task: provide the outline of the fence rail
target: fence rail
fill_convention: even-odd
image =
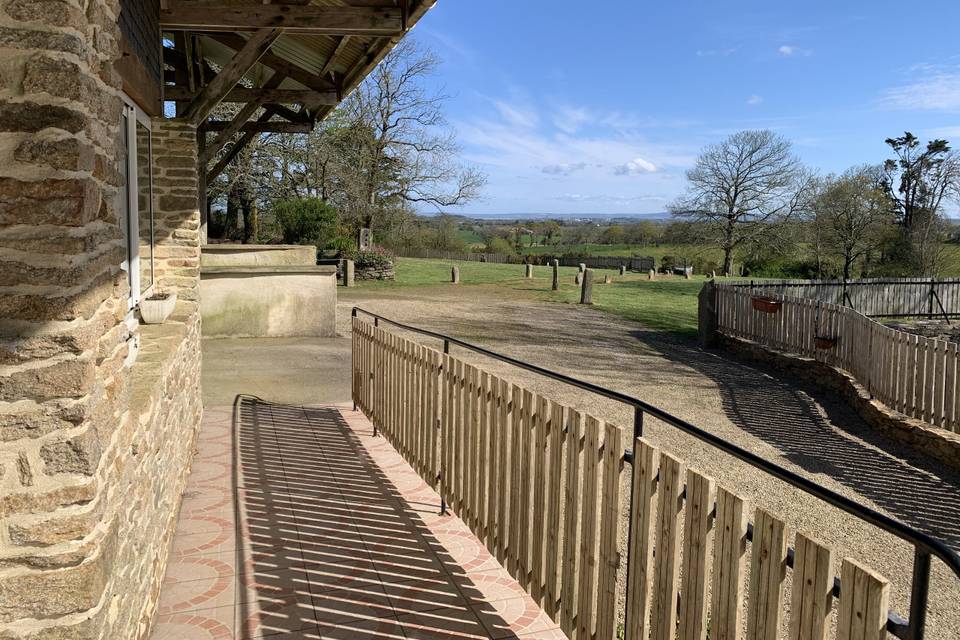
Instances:
[[[581,256],[534,254],[485,253],[465,252],[450,252],[419,250],[407,250],[403,252],[403,257],[482,262],[506,264],[517,264],[528,263],[542,265],[550,264],[555,258],[561,266],[577,266],[582,263],[593,269],[618,269],[623,266],[632,271],[646,272],[656,267],[656,260],[652,257],[620,256]]]
[[[758,293],[810,299],[850,307],[869,317],[896,317],[951,318],[960,317],[960,279],[906,278],[878,278],[853,280],[791,280],[735,282],[723,286],[749,289]]]
[[[766,289],[762,296],[749,288],[716,284],[717,290],[717,315],[719,331],[733,336],[747,339],[777,350],[793,352],[846,370],[875,397],[891,409],[949,431],[960,432],[960,352],[956,343],[915,335],[888,327],[851,308],[835,304],[769,293]],[[761,310],[754,307],[758,300]]]
[[[931,554],[938,556],[960,577],[960,558],[937,540],[831,491],[637,399],[439,334],[388,320],[355,308],[353,322],[353,401],[455,511],[542,608],[573,640],[612,640],[621,612],[626,640],[673,639],[679,622],[680,638],[703,638],[708,624],[713,638],[736,638],[745,623],[751,638],[776,639],[784,609],[783,594],[787,567],[794,567],[791,639],[822,640],[836,598],[839,639],[880,639],[888,631],[902,639],[923,640]],[[887,609],[889,585],[885,579],[850,559],[843,560],[836,580],[831,549],[800,533],[788,549],[784,521],[758,508],[750,524],[748,501],[642,439],[642,425],[648,413],[914,545],[915,557],[909,621]],[[636,409],[631,449],[624,452],[627,437],[624,430],[509,382],[449,354],[453,344],[630,405]],[[443,341],[443,353],[379,326],[381,322]],[[627,540],[617,537],[621,513],[630,513]],[[620,478],[630,465],[629,493],[622,496]],[[618,613],[619,590],[625,590],[626,610]],[[618,581],[618,563],[626,562],[626,578]],[[747,542],[752,541],[749,572],[747,566]]]

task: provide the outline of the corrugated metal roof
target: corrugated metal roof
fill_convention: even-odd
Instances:
[[[350,36],[335,60],[332,69],[339,77],[346,79],[343,87],[344,96],[351,92],[397,42],[400,38],[385,38]],[[286,33],[279,37],[270,49],[270,53],[314,76],[319,75],[340,43],[341,37],[298,33]],[[234,50],[222,44],[211,37],[207,36],[201,38],[204,57],[220,66],[225,64],[234,56]],[[436,0],[412,0],[407,28],[412,28],[423,15],[434,5]],[[247,77],[251,80],[268,78],[274,71],[261,62]],[[341,0],[311,0],[310,4],[320,6],[343,6],[349,4]],[[302,88],[300,83],[287,79],[281,86],[285,88]],[[334,107],[326,107],[321,111],[320,116],[326,115]],[[389,0],[384,0],[383,6],[396,6]],[[250,33],[239,33],[246,39]]]

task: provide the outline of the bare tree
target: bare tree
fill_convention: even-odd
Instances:
[[[358,226],[375,226],[376,219],[388,209],[427,205],[440,209],[460,205],[477,198],[486,178],[475,168],[458,163],[459,148],[442,112],[446,95],[429,91],[423,81],[433,73],[438,63],[437,58],[412,40],[404,39],[390,52],[366,81],[342,105],[342,120],[337,130],[340,151],[339,184],[348,206],[343,212],[354,217]]]
[[[839,257],[842,262],[842,272],[844,279],[849,279],[854,263],[875,250],[888,238],[893,222],[888,202],[881,186],[881,176],[879,167],[862,166],[849,169],[839,177],[831,177],[825,180],[814,202],[814,222],[818,236],[827,250]]]
[[[810,172],[804,168],[792,152],[791,143],[768,130],[751,130],[735,133],[719,144],[707,147],[698,158],[695,165],[687,174],[689,184],[687,193],[669,207],[672,214],[682,219],[697,223],[724,252],[723,273],[731,276],[735,251],[744,244],[776,231],[777,224],[791,218],[809,206],[814,181]]]

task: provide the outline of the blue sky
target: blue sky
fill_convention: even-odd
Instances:
[[[791,140],[802,160],[824,173],[889,157],[883,139],[910,130],[924,138],[936,136],[960,141],[960,45],[955,31],[960,23],[960,1],[930,0],[914,3],[855,0],[786,2],[678,0],[673,2],[536,0],[440,0],[413,32],[416,38],[439,54],[444,64],[430,81],[450,95],[447,114],[461,144],[465,161],[480,166],[490,177],[482,200],[464,208],[463,213],[659,213],[684,187],[683,175],[702,147],[742,128],[771,128]]]

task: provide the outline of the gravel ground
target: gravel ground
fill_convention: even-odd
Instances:
[[[341,291],[337,330],[344,336],[350,333],[350,307],[357,305],[399,321],[442,332],[545,367],[634,395],[842,494],[932,534],[960,550],[960,473],[871,432],[865,423],[841,401],[824,391],[712,352],[701,351],[694,344],[590,308],[532,301],[524,292],[479,286]],[[892,582],[891,607],[906,617],[909,602],[912,546],[779,481],[657,420],[646,420],[645,437],[758,505],[780,515],[792,529],[811,532],[834,549],[838,572],[840,557],[851,556],[874,568]],[[628,429],[632,423],[632,411],[623,405],[492,361],[455,351],[466,360],[480,360],[487,369],[528,388]],[[934,560],[927,638],[960,639],[960,579]]]

